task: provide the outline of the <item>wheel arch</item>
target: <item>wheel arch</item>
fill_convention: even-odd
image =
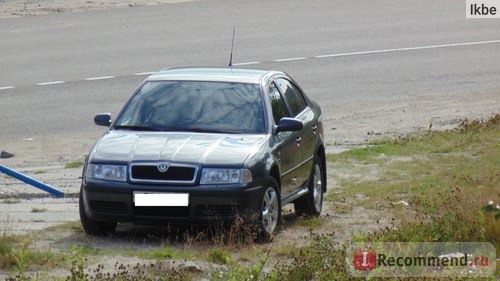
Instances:
[[[322,172],[323,178],[321,179],[324,184],[323,185],[323,192],[326,192],[327,190],[327,176],[326,169],[327,171],[326,164],[326,160],[325,149],[323,145],[321,144],[318,148],[316,154],[317,156],[320,160],[322,164]]]
[[[271,167],[270,171],[269,176],[274,178],[275,179],[277,184],[278,184],[278,187],[280,190],[281,193],[281,178],[279,169],[277,165],[275,164],[274,163]]]

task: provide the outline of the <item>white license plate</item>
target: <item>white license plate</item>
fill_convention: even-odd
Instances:
[[[156,193],[138,192],[134,192],[133,195],[134,206],[141,207],[185,207],[189,206],[189,193]]]

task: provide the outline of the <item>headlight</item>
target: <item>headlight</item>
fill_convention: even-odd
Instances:
[[[252,181],[252,176],[251,172],[247,169],[232,169],[210,168],[204,168],[201,177],[200,184],[220,184],[243,183],[247,183]]]
[[[126,167],[128,166],[122,165],[116,165],[94,164],[88,164],[86,172],[86,176],[91,178],[98,179],[116,181],[126,181]]]

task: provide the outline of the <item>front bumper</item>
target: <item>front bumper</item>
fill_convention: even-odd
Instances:
[[[264,191],[262,186],[221,185],[217,186],[175,186],[139,185],[122,182],[115,182],[94,180],[84,182],[81,189],[86,214],[91,220],[105,222],[129,222],[141,224],[157,224],[178,223],[205,224],[219,220],[231,220],[238,216],[248,220],[257,218],[260,213],[261,198]],[[189,193],[189,203],[187,207],[136,207],[133,201],[133,191],[143,192],[174,193]]]

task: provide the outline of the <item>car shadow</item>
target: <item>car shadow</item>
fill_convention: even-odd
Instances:
[[[114,232],[104,236],[91,236],[87,235],[83,232],[75,233],[73,241],[78,240],[89,246],[97,248],[101,250],[126,247],[132,249],[142,249],[149,247],[154,248],[166,246],[180,247],[191,246],[208,247],[216,245],[241,245],[255,243],[266,243],[267,241],[260,240],[255,226],[249,225],[223,225],[219,224],[207,225],[188,225],[184,224],[154,225],[139,225],[127,223],[120,223]]]

